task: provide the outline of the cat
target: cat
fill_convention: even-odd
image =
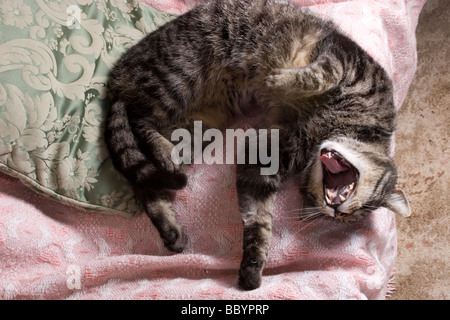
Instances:
[[[256,105],[262,108],[261,120],[256,127],[279,131],[279,171],[272,175],[260,175],[262,163],[237,165],[236,182],[239,206],[244,226],[243,255],[240,267],[238,284],[242,289],[251,290],[260,287],[263,268],[267,258],[272,226],[272,215],[274,196],[285,179],[298,175],[305,208],[313,207],[324,215],[343,221],[357,220],[377,208],[386,207],[403,216],[410,216],[410,208],[404,193],[397,186],[397,171],[389,152],[396,119],[392,82],[383,68],[361,48],[334,25],[287,1],[206,0],[147,36],[126,52],[112,70],[109,86],[114,99],[105,125],[105,137],[114,165],[132,183],[137,198],[159,232],[166,247],[173,252],[181,252],[186,244],[186,238],[172,208],[170,190],[182,189],[188,183],[183,167],[171,161],[171,152],[174,146],[169,137],[175,129],[182,128],[192,131],[193,121],[202,121],[204,128],[226,128],[242,115],[247,105]]]

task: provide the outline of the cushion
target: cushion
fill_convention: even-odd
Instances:
[[[0,22],[0,170],[18,178],[35,190],[53,199],[78,207],[127,215],[134,215],[139,210],[129,183],[113,168],[103,137],[103,123],[110,104],[106,86],[108,75],[114,62],[131,46],[148,33],[175,17],[136,1],[94,1],[84,0],[59,2],[27,1],[1,1]]]

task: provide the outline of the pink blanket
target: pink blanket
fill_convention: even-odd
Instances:
[[[88,213],[50,201],[34,193],[13,178],[0,173],[0,299],[383,299],[390,288],[389,283],[396,255],[396,232],[394,214],[384,209],[378,210],[359,222],[346,224],[327,219],[300,222],[296,217],[302,200],[293,181],[287,183],[277,195],[274,216],[274,234],[261,288],[248,292],[237,289],[237,271],[241,260],[242,228],[236,197],[234,167],[225,165],[194,165],[189,172],[190,179],[186,189],[177,193],[175,199],[175,208],[189,238],[188,246],[182,254],[171,254],[164,247],[154,227],[145,215],[128,218],[97,213]],[[377,59],[388,71],[394,80],[396,105],[400,106],[405,97],[416,67],[415,30],[419,13],[425,0],[360,1],[354,0],[295,0],[296,4],[309,6],[314,12],[332,19],[349,35]],[[149,4],[166,11],[181,13],[192,7],[197,0],[145,0]]]

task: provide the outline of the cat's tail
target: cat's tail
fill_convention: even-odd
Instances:
[[[142,189],[150,189],[154,190],[165,189],[182,189],[187,184],[187,178],[185,174],[174,170],[170,171],[159,167],[146,156],[139,147],[137,140],[133,132],[129,122],[126,105],[123,101],[120,100],[113,103],[105,125],[105,139],[114,165],[129,181],[133,186]]]

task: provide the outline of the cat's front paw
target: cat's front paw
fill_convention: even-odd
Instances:
[[[176,164],[172,159],[172,156],[171,156],[174,146],[170,141],[166,140],[162,140],[160,144],[153,154],[153,156],[160,167],[166,171],[172,173],[177,173],[179,172],[181,168],[180,164]]]
[[[259,288],[261,284],[262,278],[262,271],[260,268],[253,266],[250,266],[246,267],[242,267],[239,271],[239,279],[238,283],[239,287],[245,290],[253,290]]]

